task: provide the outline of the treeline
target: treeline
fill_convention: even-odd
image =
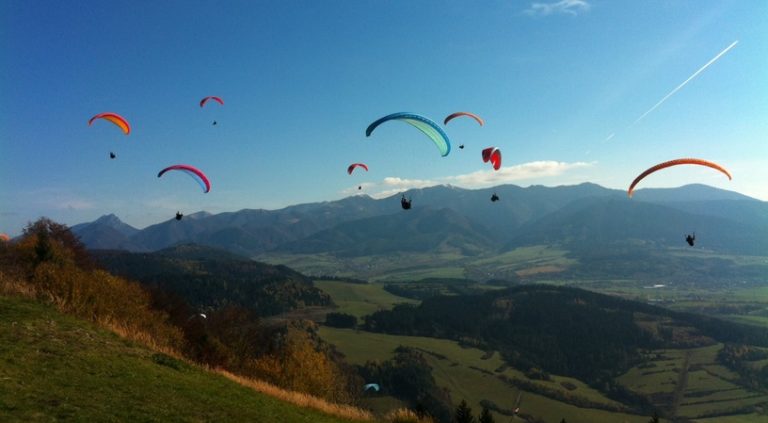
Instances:
[[[285,266],[274,266],[250,260],[201,254],[200,249],[189,251],[190,246],[182,246],[183,252],[172,249],[153,253],[133,253],[118,251],[99,251],[94,254],[97,262],[112,273],[141,283],[158,290],[176,293],[191,305],[202,310],[212,310],[230,306],[243,307],[260,316],[269,316],[306,306],[327,306],[332,304],[330,296],[314,286],[311,279]]]
[[[111,274],[99,268],[79,240],[64,226],[43,218],[29,225],[19,240],[13,243],[0,242],[0,293],[7,295],[23,295],[54,305],[61,311],[91,321],[178,358],[182,358],[215,368],[221,368],[242,376],[260,379],[290,390],[303,392],[336,402],[351,403],[359,396],[362,380],[354,368],[345,365],[338,355],[317,337],[314,325],[310,323],[268,324],[263,323],[253,310],[235,305],[229,305],[202,315],[178,295],[157,289],[148,289],[142,285]]]
[[[349,277],[332,276],[326,275],[320,275],[318,276],[311,276],[312,279],[319,281],[327,280],[328,281],[336,281],[345,283],[358,284],[366,284],[370,283],[366,280]]]
[[[412,299],[421,300],[440,295],[472,295],[484,292],[483,290],[472,287],[476,282],[472,280],[453,278],[427,278],[416,281],[408,282],[391,283],[384,285],[383,289],[395,295]]]
[[[752,363],[768,359],[768,351],[750,346],[738,344],[727,344],[718,352],[717,361],[737,373],[740,377],[739,383],[752,389],[768,391],[768,364],[759,366]]]

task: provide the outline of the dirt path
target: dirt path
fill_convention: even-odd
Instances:
[[[682,400],[687,386],[689,365],[690,359],[692,352],[687,350],[686,352],[683,363],[673,395],[673,401],[672,403],[670,417],[672,421],[676,421],[678,409]]]

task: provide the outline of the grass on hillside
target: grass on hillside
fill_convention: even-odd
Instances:
[[[73,419],[81,421],[171,421],[328,422],[349,421],[283,402],[166,355],[157,353],[86,322],[61,314],[53,309],[30,300],[0,296],[0,421],[43,421]]]

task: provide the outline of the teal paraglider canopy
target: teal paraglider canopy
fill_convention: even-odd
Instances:
[[[390,120],[398,120],[403,121],[417,128],[431,139],[437,147],[443,157],[447,156],[450,152],[451,148],[449,139],[446,133],[433,121],[423,116],[417,114],[405,112],[400,112],[385,116],[371,123],[366,130],[366,136],[369,137],[374,130],[381,124]]]
[[[369,383],[364,386],[364,391],[369,391],[367,390],[372,389],[379,393],[380,389],[380,388],[378,384],[374,383]]]

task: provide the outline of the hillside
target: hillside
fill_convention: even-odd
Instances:
[[[51,308],[28,300],[0,296],[0,371],[3,381],[0,385],[0,421],[41,421],[74,419],[80,421],[169,421],[332,422],[349,421],[286,403],[244,387],[225,378],[140,346],[76,318],[63,315]]]
[[[230,305],[235,305],[249,309],[262,316],[272,315],[306,306],[326,306],[331,304],[329,296],[313,286],[312,280],[284,266],[275,266],[257,262],[214,248],[192,245],[180,245],[153,253],[131,253],[120,251],[95,251],[94,255],[98,263],[112,273],[167,292],[175,293],[197,309],[206,310],[215,309]]]

